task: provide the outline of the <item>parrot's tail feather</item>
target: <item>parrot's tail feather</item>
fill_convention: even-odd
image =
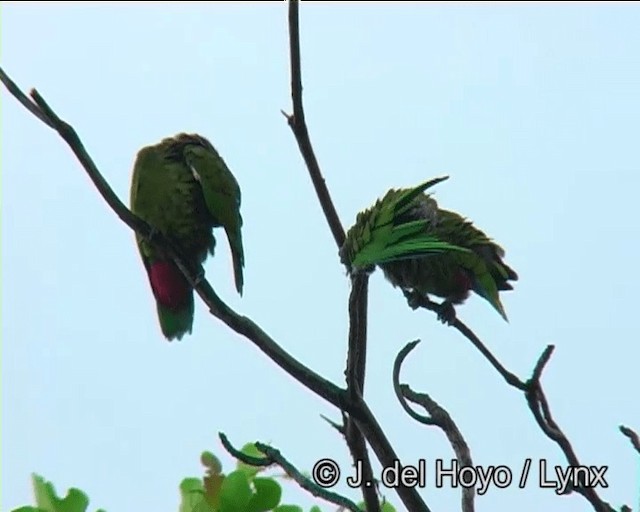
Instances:
[[[180,340],[186,333],[191,333],[194,315],[194,301],[193,290],[182,273],[172,261],[157,261],[149,266],[149,276],[154,296],[156,300],[159,320],[163,334],[170,341],[174,339]]]
[[[192,292],[189,301],[182,309],[174,310],[167,308],[158,302],[157,305],[158,316],[162,332],[168,341],[176,340],[181,340],[185,334],[191,334],[192,330],[194,315],[194,298]]]
[[[243,290],[243,263],[237,258],[234,252],[233,258],[234,274],[234,278],[237,292],[242,296]]]
[[[227,231],[227,236],[232,255],[234,274],[234,279],[237,292],[242,296],[244,279],[243,280],[244,257],[244,252],[242,242],[241,234],[239,230],[235,231]]]
[[[503,263],[502,264],[502,265],[506,271],[508,280],[517,281],[518,279],[518,274],[511,268],[507,265]]]

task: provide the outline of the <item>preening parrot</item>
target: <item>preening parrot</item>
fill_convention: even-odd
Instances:
[[[347,233],[345,242],[340,251],[341,260],[348,268],[350,272],[372,270],[373,265],[379,266],[388,280],[396,287],[426,297],[430,294],[444,299],[440,309],[439,318],[444,322],[450,323],[456,318],[453,305],[462,304],[472,291],[486,299],[506,321],[507,316],[499,297],[499,292],[514,289],[509,281],[518,280],[516,272],[503,262],[504,250],[470,222],[455,212],[440,209],[434,198],[425,192],[430,187],[449,178],[445,176],[425,182],[413,188],[390,190],[371,207],[359,213],[355,223]]]
[[[187,263],[195,268],[204,262],[209,254],[213,255],[216,243],[213,233],[213,227],[224,227],[231,249],[236,290],[242,296],[244,257],[241,229],[243,222],[240,211],[241,191],[236,179],[211,143],[201,135],[181,133],[173,137],[166,138],[157,144],[144,147],[138,152],[133,169],[130,198],[131,210],[158,231],[171,240]],[[136,241],[156,302],[161,331],[168,340],[180,339],[187,333],[191,333],[194,314],[194,296],[193,289],[174,262],[156,249],[145,239],[136,234]]]

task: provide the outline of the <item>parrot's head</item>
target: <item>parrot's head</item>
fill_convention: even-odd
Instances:
[[[438,205],[435,199],[430,194],[422,193],[413,200],[409,209],[408,209],[402,214],[394,218],[394,224],[398,225],[404,223],[416,220],[426,220],[428,224],[434,226],[437,224],[438,216]]]
[[[181,132],[175,136],[166,138],[161,141],[160,145],[164,147],[166,157],[172,160],[180,161],[184,160],[184,152],[187,147],[192,146],[199,147],[218,154],[208,139],[200,135]]]

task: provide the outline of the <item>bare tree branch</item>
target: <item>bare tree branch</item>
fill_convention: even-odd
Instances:
[[[400,384],[399,378],[402,365],[408,354],[416,347],[420,340],[416,340],[407,344],[398,354],[395,361],[393,371],[393,384],[396,395],[403,409],[415,420],[426,425],[439,427],[445,434],[454,451],[456,457],[461,463],[460,467],[474,467],[469,447],[459,429],[447,411],[427,394],[414,392],[407,384]],[[463,512],[474,512],[475,489],[471,486],[462,486],[461,508]],[[424,416],[417,413],[408,405],[407,400],[422,406],[430,415]]]
[[[455,328],[473,344],[499,373],[504,378],[507,383],[523,391],[526,389],[526,385],[515,375],[507,370],[486,347],[482,342],[466,325],[456,318],[451,326]],[[438,303],[432,301],[425,296],[417,292],[403,291],[404,296],[411,307],[418,306],[437,313],[440,307]]]
[[[302,95],[302,85],[299,25],[299,5],[297,0],[290,0],[288,17],[290,45],[291,90],[293,109],[293,115],[285,115],[295,137],[311,178],[318,198],[338,248],[342,247],[345,239],[345,234],[318,163],[310,138],[306,123]],[[366,361],[366,349],[367,337],[366,332],[367,320],[366,316],[368,292],[367,276],[352,279],[352,288],[349,305],[350,321],[349,347],[346,372],[348,392],[352,397],[363,393]],[[380,506],[375,487],[369,484],[373,481],[373,472],[363,435],[351,417],[347,417],[344,426],[345,438],[355,465],[362,464],[363,480],[361,489],[368,512],[379,512]]]
[[[348,411],[354,418],[383,467],[390,467],[397,463],[400,474],[403,470],[403,466],[399,461],[400,459],[387,438],[382,428],[366,402],[360,395],[355,405],[356,411]],[[409,512],[430,512],[430,510],[418,492],[416,488],[400,486],[395,489],[406,508]]]
[[[293,109],[293,114],[289,115],[283,112],[294,135],[309,172],[312,181],[322,208],[338,248],[342,247],[345,239],[345,233],[331,198],[312,146],[306,124],[302,98],[302,88],[300,46],[299,23],[299,11],[298,0],[290,0],[288,18],[289,26],[290,48],[291,86]]]
[[[167,239],[145,222],[134,214],[122,203],[103,177],[86,151],[79,137],[71,125],[59,118],[37,91],[33,90],[34,107],[27,109],[39,119],[43,116],[47,120],[46,124],[53,127],[67,143],[76,156],[106,202],[124,223],[168,255],[175,263],[209,308],[211,313],[233,330],[251,341],[279,366],[306,387],[338,408],[354,417],[360,429],[383,465],[392,465],[398,458],[384,432],[366,403],[360,396],[356,400],[344,389],[337,386],[302,364],[290,355],[254,322],[249,318],[238,314],[219,298],[204,276],[202,267],[196,274],[182,262],[178,252]],[[416,489],[397,488],[398,495],[410,512],[430,512]],[[41,115],[35,114],[34,110],[39,111]]]
[[[320,486],[305,476],[276,449],[268,445],[258,442],[254,443],[257,449],[266,455],[263,459],[247,455],[233,447],[225,434],[220,432],[219,437],[223,445],[228,452],[237,459],[249,465],[259,467],[267,467],[273,465],[277,465],[281,467],[289,477],[295,481],[300,487],[306,490],[315,496],[353,512],[361,512],[358,506],[350,500],[336,493],[330,491]]]
[[[569,440],[554,420],[540,381],[543,370],[550,359],[555,347],[551,345],[547,346],[539,358],[533,370],[531,378],[524,382],[515,375],[507,370],[486,347],[472,330],[457,318],[451,325],[467,338],[482,354],[506,381],[510,385],[524,392],[527,403],[537,423],[546,436],[557,444],[565,456],[569,465],[574,466],[582,466]],[[569,488],[567,493],[575,492],[583,496],[597,512],[615,512],[614,508],[607,502],[601,499],[595,489],[582,480],[579,485]],[[420,295],[408,292],[403,292],[409,304],[436,312],[438,311],[439,305]],[[578,477],[582,479],[582,473]]]
[[[363,396],[364,391],[366,364],[367,335],[368,283],[369,275],[362,275],[354,276],[351,280],[351,291],[349,301],[349,312],[350,322],[347,365],[345,372],[348,393],[353,399]],[[367,512],[380,512],[380,505],[377,492],[377,486],[372,485],[375,481],[372,467],[365,440],[354,419],[350,416],[346,415],[344,426],[345,439],[356,468],[361,464],[362,480],[361,488]]]
[[[50,122],[40,111],[37,107],[19,88],[4,71],[0,67],[0,80],[11,94],[28,110],[42,122],[52,128],[53,127]]]
[[[305,386],[340,409],[349,409],[347,391],[340,388],[299,362],[285,351],[255,323],[249,318],[239,315],[222,301],[206,279],[202,278],[203,271],[196,275],[180,259],[178,253],[169,241],[144,221],[130,211],[120,200],[101,174],[87,152],[73,127],[58,117],[39,93],[35,89],[31,92],[34,102],[28,110],[39,119],[44,118],[46,124],[56,130],[67,143],[76,156],[106,202],[125,224],[163,250],[173,259],[207,305],[211,313],[232,329],[250,340],[280,367]],[[7,75],[0,69],[3,76]]]

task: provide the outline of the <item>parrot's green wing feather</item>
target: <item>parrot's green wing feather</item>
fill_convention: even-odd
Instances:
[[[439,254],[446,251],[458,251],[467,252],[468,249],[455,246],[432,237],[425,237],[421,240],[411,240],[388,246],[371,248],[373,250],[364,249],[358,253],[352,264],[357,267],[361,267],[421,256],[426,256],[430,254]]]
[[[355,225],[349,230],[345,244],[341,250],[341,258],[354,267],[364,267],[413,257],[452,251],[470,252],[469,250],[444,241],[440,238],[426,232],[428,221],[423,219],[400,222],[401,217],[412,207],[414,200],[427,189],[447,179],[447,176],[429,180],[413,188],[397,190],[392,189],[371,208],[359,214]]]
[[[241,201],[241,190],[234,176],[218,153],[205,139],[202,145],[188,145],[185,149],[185,159],[194,175],[201,185],[206,205],[216,224],[224,228],[229,242],[233,260],[235,285],[238,292],[242,295],[243,283],[244,254],[241,230],[243,221],[240,211]]]
[[[474,290],[481,296],[487,300],[506,321],[508,321],[507,315],[499,297],[499,292],[495,278],[492,275],[485,261],[475,253],[471,252],[470,254],[456,255],[459,260],[460,266],[467,269],[473,276],[475,285]]]
[[[477,228],[468,220],[456,213],[446,210],[439,210],[439,222],[436,230],[443,238],[472,249],[469,254],[457,256],[460,265],[468,270],[474,278],[474,290],[491,304],[500,314],[504,319],[508,321],[504,308],[500,301],[499,294],[499,289],[511,289],[511,285],[506,282],[510,279],[517,279],[517,274],[504,264],[500,258],[505,252],[483,232]]]
[[[447,180],[450,176],[444,176],[429,180],[411,189],[406,189],[397,200],[397,204],[395,207],[395,215],[398,216],[406,212],[410,208],[413,201],[415,199],[427,189],[439,183]]]
[[[416,289],[424,293],[432,293],[456,303],[464,300],[471,289],[483,297],[507,320],[506,314],[499,298],[499,291],[513,289],[508,280],[517,280],[517,274],[502,261],[505,252],[481,231],[458,214],[440,209],[434,199],[424,191],[449,178],[445,176],[426,181],[415,187],[404,189],[391,189],[371,207],[359,213],[355,224],[349,230],[340,253],[341,260],[352,273],[356,269],[379,265],[392,283],[406,289]]]

